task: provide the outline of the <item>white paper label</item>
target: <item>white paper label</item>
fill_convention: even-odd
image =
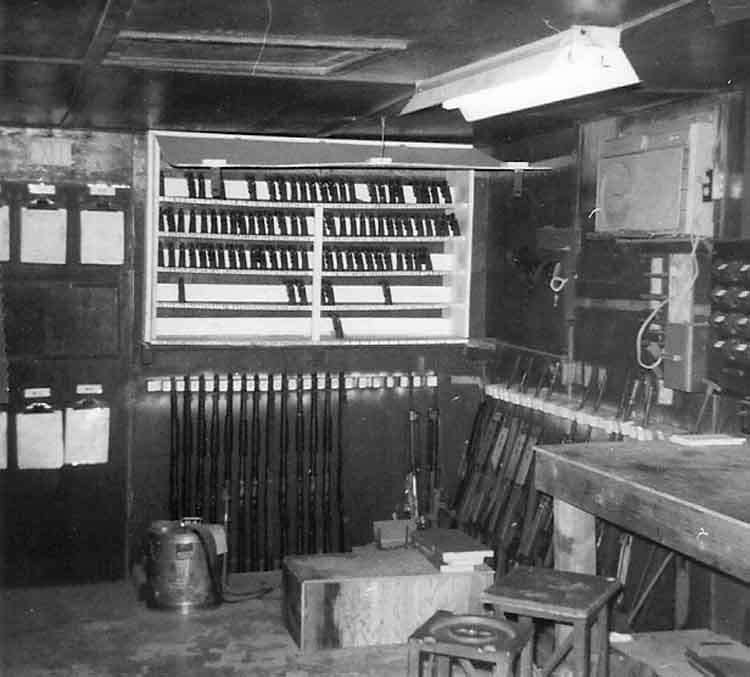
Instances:
[[[369,190],[366,184],[362,183],[354,183],[355,192],[355,196],[357,201],[364,202],[370,202],[370,197]]]
[[[67,211],[63,209],[33,209],[21,208],[21,261],[26,263],[65,264],[66,258]]]
[[[27,185],[28,190],[31,195],[42,195],[47,196],[56,194],[56,189],[54,185],[47,184],[43,183],[36,183],[32,184]]]
[[[245,200],[249,199],[249,194],[247,182],[240,180],[224,180],[224,190],[227,199],[240,199]]]
[[[65,412],[65,436],[64,463],[72,465],[104,463],[108,463],[110,409],[106,407],[97,407],[88,409],[77,409],[67,408]]]
[[[8,205],[0,205],[0,261],[8,261],[10,257],[10,225],[9,221],[10,211]]]
[[[262,201],[266,201],[270,200],[270,193],[268,184],[266,181],[256,180],[255,185],[257,200]]]
[[[104,196],[111,197],[116,195],[116,187],[113,185],[101,183],[96,183],[94,184],[88,184],[88,188],[90,195],[95,196]]]
[[[30,399],[47,398],[51,397],[51,388],[47,387],[40,387],[36,388],[27,388],[23,390],[23,395],[25,399]]]
[[[166,196],[173,197],[189,197],[188,184],[187,179],[183,177],[164,177],[164,191]]]
[[[101,384],[76,384],[76,394],[81,395],[88,395],[103,394],[103,388]]]
[[[17,443],[18,468],[23,469],[56,469],[62,467],[64,459],[63,436],[63,415],[61,410],[42,413],[22,413],[16,414],[15,419]]]
[[[81,263],[86,264],[117,265],[122,264],[124,260],[124,213],[120,211],[94,211],[82,210],[81,215]]]
[[[0,411],[0,470],[8,469],[7,468],[7,412],[3,411]]]

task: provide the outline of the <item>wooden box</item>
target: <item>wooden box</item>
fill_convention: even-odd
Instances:
[[[287,628],[303,651],[332,648],[405,643],[410,635],[438,609],[444,609],[457,613],[479,612],[478,594],[493,583],[494,572],[488,566],[471,572],[441,573],[418,551],[409,549],[383,551],[372,547],[353,553],[286,557],[283,564],[283,612]]]

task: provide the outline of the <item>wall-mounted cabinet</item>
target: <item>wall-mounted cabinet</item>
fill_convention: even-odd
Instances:
[[[280,158],[295,157],[295,145],[307,158],[314,149],[307,140],[263,139],[155,132],[150,135],[149,212],[147,223],[147,259],[146,340],[152,343],[229,344],[454,342],[468,339],[469,322],[475,170],[438,168],[435,164],[417,166],[357,163],[326,157],[331,149],[321,147],[319,163],[280,164],[262,158],[275,143]],[[358,142],[335,142],[345,150],[358,149]],[[443,146],[432,146],[437,157]]]

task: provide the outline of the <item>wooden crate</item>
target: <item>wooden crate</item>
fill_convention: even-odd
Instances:
[[[488,567],[472,572],[441,573],[418,551],[410,549],[383,551],[372,548],[353,553],[286,557],[283,564],[283,609],[286,626],[303,651],[332,648],[405,643],[413,631],[439,609],[462,613],[479,612],[478,594],[493,583],[494,572]]]

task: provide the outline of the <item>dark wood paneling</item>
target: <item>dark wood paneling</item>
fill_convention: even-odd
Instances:
[[[86,266],[75,263],[78,241],[70,242],[66,265],[32,265],[19,263],[16,257],[5,266],[10,397],[9,468],[0,473],[2,560],[1,578],[10,585],[89,581],[120,578],[125,572],[127,454],[130,419],[127,399],[128,369],[131,354],[133,233],[129,191],[125,187],[113,199],[125,213],[125,262],[119,266]],[[132,177],[132,139],[131,135],[4,128],[0,137],[0,175],[14,186],[9,195],[11,206],[11,243],[18,241],[18,208],[24,198],[24,182],[45,182],[56,185],[67,209],[71,241],[79,238],[78,212],[83,206],[87,183],[104,182],[128,187]],[[54,470],[18,470],[13,416],[24,408],[23,388],[46,385],[52,389],[51,406],[61,409],[78,401],[77,384],[101,384],[101,398],[110,408],[109,462],[87,466],[67,466]]]
[[[490,201],[491,226],[485,246],[487,259],[487,335],[512,343],[555,353],[564,352],[566,344],[563,297],[556,299],[548,285],[555,262],[565,260],[564,252],[544,249],[544,245],[552,238],[538,238],[539,230],[552,231],[559,230],[563,236],[570,231],[573,208],[575,169],[569,167],[540,174],[522,175],[519,182],[511,176],[498,177],[493,183]]]

